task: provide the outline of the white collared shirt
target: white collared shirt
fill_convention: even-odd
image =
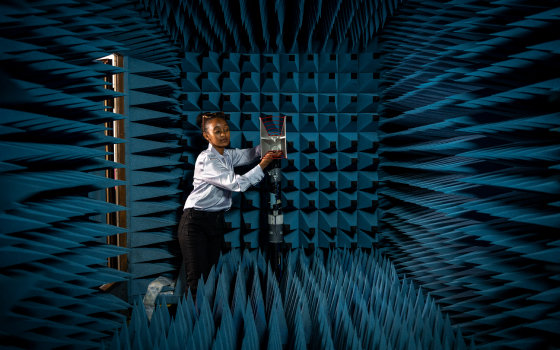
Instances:
[[[222,156],[210,143],[208,149],[203,151],[198,157],[195,166],[193,183],[194,187],[185,204],[184,209],[190,208],[212,212],[230,209],[232,202],[231,196],[233,191],[238,192],[244,192],[252,185],[256,185],[263,179],[264,173],[259,164],[242,176],[234,173],[234,167],[250,164],[261,157],[261,149],[260,145],[249,149],[225,149]]]

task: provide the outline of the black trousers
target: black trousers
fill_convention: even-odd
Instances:
[[[179,225],[178,238],[183,257],[183,261],[187,275],[187,287],[185,291],[187,293],[189,287],[194,300],[196,298],[198,282],[202,274],[205,282],[212,268],[218,261],[223,246],[225,223],[224,212],[210,212],[200,211],[189,208],[184,211]]]

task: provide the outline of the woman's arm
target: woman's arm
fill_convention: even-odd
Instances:
[[[262,146],[258,145],[254,147],[247,149],[232,149],[232,158],[233,166],[240,166],[249,164],[260,158],[261,158],[261,147]]]
[[[235,192],[244,192],[252,185],[256,185],[261,181],[264,176],[264,172],[259,164],[243,175],[238,175],[224,165],[221,160],[215,158],[211,155],[205,155],[197,160],[194,177],[202,181],[220,188]]]

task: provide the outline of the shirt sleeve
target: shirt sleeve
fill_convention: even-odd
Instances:
[[[199,158],[194,177],[202,181],[220,188],[235,192],[244,192],[252,185],[256,185],[264,178],[264,173],[259,164],[243,175],[236,175],[233,170],[229,170],[219,159],[207,155]]]
[[[240,166],[249,164],[261,157],[261,148],[260,144],[255,147],[247,149],[232,149],[232,160],[233,166]]]

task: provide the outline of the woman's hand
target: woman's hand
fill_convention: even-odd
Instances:
[[[275,158],[279,158],[283,153],[282,151],[269,151],[262,159],[260,163],[258,164],[260,165],[262,170],[264,170]]]

